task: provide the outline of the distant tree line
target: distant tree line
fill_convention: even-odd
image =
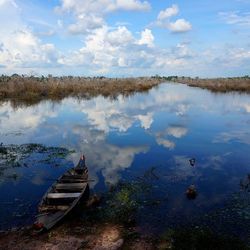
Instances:
[[[36,76],[30,75],[32,76],[24,75],[25,74],[20,75],[15,73],[16,74],[8,75],[2,74],[0,77],[0,82],[7,82],[13,79],[27,78],[37,80],[35,81],[42,82],[47,82],[52,79],[57,80],[64,80],[68,79],[73,80],[81,80],[86,79],[84,80],[89,80],[98,79],[96,80],[108,79],[117,80],[122,78],[113,78],[102,76],[87,77],[85,76],[74,76],[70,75],[66,76],[54,76],[50,74],[46,76],[42,75],[40,76]],[[222,80],[233,80],[246,79],[250,79],[250,76],[248,75],[237,77],[206,78],[195,77],[179,76],[175,75],[165,76],[161,76],[157,74],[156,75],[149,77],[134,77],[140,79],[149,78],[162,80],[167,81],[171,81],[186,80],[190,81],[195,80],[206,80],[206,81],[218,79]]]

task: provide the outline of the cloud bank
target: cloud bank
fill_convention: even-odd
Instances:
[[[237,37],[242,36],[237,43],[223,37],[218,40],[217,36],[212,36],[206,28],[207,22],[206,16],[192,18],[193,9],[185,9],[183,5],[175,3],[170,6],[166,3],[160,4],[152,1],[134,0],[98,0],[94,1],[60,0],[57,4],[53,3],[34,6],[34,13],[31,13],[28,0],[0,0],[0,20],[2,24],[0,30],[0,74],[31,74],[80,75],[135,76],[160,74],[164,75],[219,76],[224,75],[247,74],[250,63],[250,45],[246,42],[250,35],[246,28],[250,25],[249,12],[242,10],[222,11],[214,14],[214,24],[217,28],[219,24],[236,29]]]

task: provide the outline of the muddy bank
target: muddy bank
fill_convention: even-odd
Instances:
[[[11,250],[23,249],[27,250],[46,249],[60,250],[67,249],[79,249],[112,250],[121,249],[144,250],[162,249],[185,250],[191,249],[204,250],[208,249],[225,250],[250,250],[244,243],[237,239],[215,235],[212,231],[204,229],[192,229],[168,230],[163,234],[158,236],[154,235],[143,235],[137,232],[136,226],[126,227],[123,225],[109,223],[89,225],[83,221],[68,221],[49,232],[39,235],[34,235],[31,230],[28,229],[16,232],[0,233],[0,249]]]
[[[69,224],[65,224],[59,227],[48,233],[44,233],[43,235],[33,235],[31,230],[25,230],[17,232],[2,233],[0,237],[0,241],[1,245],[0,249],[9,249],[13,250],[18,249],[56,249],[60,250],[65,249],[118,249],[124,244],[124,240],[122,237],[122,228],[118,226],[114,225],[105,225],[98,227],[94,226],[90,229],[82,224],[76,224],[73,226]]]

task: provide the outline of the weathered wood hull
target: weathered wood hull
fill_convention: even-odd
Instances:
[[[35,228],[39,231],[49,230],[61,220],[76,206],[83,196],[88,189],[88,171],[86,167],[84,169],[80,169],[76,167],[69,170],[60,177],[48,190],[43,197],[39,205],[38,210],[38,214],[36,222],[34,224]]]

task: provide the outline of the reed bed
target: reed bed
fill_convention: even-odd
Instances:
[[[197,78],[183,77],[175,77],[171,78],[171,80],[177,82],[186,84],[193,87],[197,87],[205,89],[208,89],[214,92],[229,92],[233,91],[250,93],[250,77],[246,76],[244,77],[224,78],[204,79]]]
[[[61,100],[66,97],[89,98],[101,95],[115,99],[119,94],[127,96],[139,92],[143,92],[147,91],[161,83],[161,79],[150,77],[128,78],[116,78],[94,77],[95,78],[82,77],[27,77],[16,75],[14,76],[4,76],[0,77],[0,101],[7,100],[16,100],[31,103],[36,103],[42,100]]]
[[[21,104],[30,105],[35,104],[43,100],[48,100],[59,101],[66,97],[89,98],[100,95],[114,99],[119,95],[129,96],[137,92],[147,92],[147,91],[163,82],[171,81],[186,84],[193,87],[197,87],[210,90],[214,92],[227,92],[234,91],[250,93],[250,80],[249,76],[241,77],[205,79],[173,76],[163,77],[158,75],[150,77],[126,78],[86,77],[74,77],[70,76],[58,77],[54,77],[50,76],[46,77],[22,76],[15,74],[11,76],[4,75],[0,76],[0,102],[8,100],[17,105]]]

